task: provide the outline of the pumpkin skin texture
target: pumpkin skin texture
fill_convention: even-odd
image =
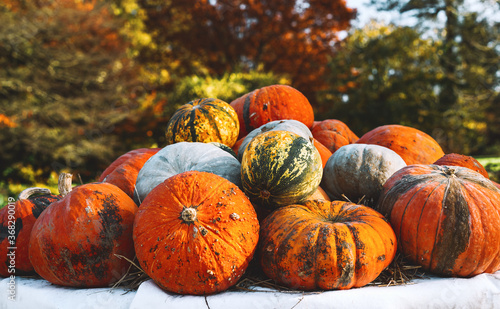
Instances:
[[[407,165],[416,164],[431,164],[433,163],[444,155],[444,153],[440,145],[430,136],[424,132],[412,127],[397,125],[385,125],[376,128],[364,134],[356,143],[363,144],[374,144],[386,147],[394,151],[401,156]]]
[[[302,122],[306,127],[311,128],[314,121],[314,114],[312,106],[306,97],[299,91],[291,86],[283,85],[271,85],[254,90],[232,101],[230,104],[235,110],[238,115],[240,126],[239,138],[243,137],[255,129],[269,122],[277,120],[292,119]]]
[[[226,145],[232,147],[238,138],[240,126],[236,112],[228,103],[218,99],[208,98],[203,98],[188,102],[180,107],[173,115],[167,124],[166,135],[166,139],[167,145],[179,142],[218,142]]]
[[[355,143],[359,138],[345,123],[339,120],[333,119],[328,119],[316,122],[313,126],[311,130],[314,138],[316,139],[332,152],[332,154],[338,149],[343,146],[350,144]]]
[[[130,151],[117,158],[100,176],[98,182],[105,182],[113,184],[125,192],[129,197],[133,198],[138,173],[148,159],[159,151],[161,148],[142,148]]]
[[[439,165],[460,166],[468,168],[483,175],[484,177],[489,178],[489,175],[481,163],[472,157],[460,154],[452,153],[448,153],[450,154],[446,154],[435,162],[433,164]]]
[[[364,144],[350,144],[340,148],[330,157],[325,166],[321,185],[332,199],[342,199],[346,196],[350,201],[359,203],[361,199],[365,205],[371,206],[377,202],[380,193],[386,180],[396,171],[406,166],[405,161],[395,152],[383,146]]]
[[[305,202],[301,205],[289,205],[276,210],[265,219],[261,226],[261,236],[258,250],[262,269],[268,277],[281,284],[294,289],[305,290],[317,290],[348,289],[354,287],[361,287],[373,281],[392,261],[396,252],[396,238],[392,229],[381,214],[368,207],[342,201],[332,201],[317,200]]]
[[[294,133],[286,131],[268,131],[258,135],[249,143],[243,155],[241,163],[241,176],[243,189],[254,205],[272,210],[282,206],[301,202],[314,193],[320,184],[323,171],[320,154],[310,141]]]
[[[258,135],[270,131],[286,131],[295,133],[303,137],[308,140],[312,140],[312,134],[310,130],[302,123],[298,121],[294,120],[276,120],[265,124],[254,130],[249,133],[244,139],[240,145],[238,152],[238,156],[240,161],[247,146],[250,141]]]
[[[318,139],[313,138],[313,144],[320,154],[322,162],[323,168],[324,168],[328,160],[332,154],[332,152],[325,146],[317,140]]]
[[[396,234],[401,252],[412,262],[422,266],[423,270],[445,276],[469,277],[484,273],[492,273],[500,269],[500,191],[485,177],[467,168],[455,166],[423,165],[416,164],[408,166],[398,171],[387,180],[377,206],[378,210],[388,218]]]
[[[241,187],[241,165],[237,158],[227,151],[211,143],[189,142],[180,142],[175,144],[167,145],[147,161],[139,171],[136,182],[136,189],[134,195],[134,199],[139,206],[152,189],[161,183],[166,179],[177,174],[188,171],[197,171],[210,172],[225,178]]]
[[[237,186],[223,178],[212,173],[189,171],[171,177],[153,189],[143,202],[136,216],[134,227],[134,241],[138,260],[143,270],[164,290],[181,294],[206,295],[223,291],[235,284],[245,271],[256,249],[259,235],[259,223],[253,206],[245,195]]]
[[[28,252],[30,235],[35,222],[42,212],[52,203],[61,199],[61,195],[54,195],[50,193],[50,190],[42,188],[29,188],[20,193],[17,201],[13,201],[0,210],[0,276],[5,277],[12,275],[29,275],[34,273],[34,269],[30,261]],[[15,252],[15,264],[13,268],[9,268],[11,259],[8,254],[15,250],[10,250],[11,247],[16,247]],[[12,226],[16,228],[8,228]]]
[[[29,244],[29,250],[30,260],[35,270],[42,278],[56,285],[85,288],[109,286],[118,281],[127,271],[131,264],[126,259],[118,258],[115,254],[124,256],[130,260],[134,259],[134,251],[132,235],[133,221],[137,210],[137,206],[130,197],[117,187],[108,183],[90,183],[76,187],[63,198],[51,204],[39,217],[33,227]]]

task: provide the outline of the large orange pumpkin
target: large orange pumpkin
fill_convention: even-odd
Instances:
[[[343,146],[356,142],[359,138],[345,123],[339,120],[333,119],[325,119],[327,120],[319,121],[315,122],[311,130],[313,137],[330,150],[331,153],[333,153],[338,149]]]
[[[378,127],[366,133],[357,140],[356,143],[365,144],[374,144],[386,147],[393,150],[403,158],[407,165],[416,164],[431,164],[433,163],[444,155],[444,153],[440,145],[429,135],[424,132],[412,127],[392,124],[394,125],[386,125]]]
[[[299,91],[291,86],[283,85],[271,85],[254,90],[232,101],[230,104],[235,110],[238,115],[240,126],[239,138],[244,137],[253,130],[271,121],[278,120],[292,119],[304,123],[308,128],[312,127],[314,120],[314,114],[312,106],[306,97]]]
[[[423,269],[440,275],[451,276],[470,277],[484,272],[491,273],[500,270],[500,191],[486,178],[467,168],[455,166],[423,165],[418,164],[405,167],[393,174],[386,182],[377,207],[380,212],[387,216],[396,234],[401,252],[412,262],[421,265]]]
[[[137,210],[137,206],[130,197],[117,187],[108,183],[90,183],[76,187],[60,200],[51,204],[38,218],[33,227],[29,244],[29,252],[30,260],[37,274],[53,284],[75,287],[102,287],[111,285],[118,281],[127,271],[131,264],[126,259],[132,260],[134,256],[134,250],[132,236],[133,221]],[[128,259],[121,258],[115,255],[123,256]]]
[[[142,148],[138,149],[132,150],[122,155],[112,162],[100,176],[98,181],[103,182],[104,181],[115,185],[125,192],[129,197],[134,198],[134,193],[137,177],[145,162],[152,156],[158,152],[161,148]]]
[[[235,284],[245,271],[255,251],[259,235],[259,224],[254,208],[243,192],[231,182],[212,173],[193,171],[189,171],[172,176],[154,188],[143,201],[135,219],[134,228],[134,238],[136,254],[142,268],[162,289],[181,294],[205,295],[223,291]]]
[[[464,155],[455,153],[449,153],[440,158],[432,164],[441,165],[460,166],[468,168],[479,173],[485,177],[489,179],[489,175],[481,163],[474,158],[469,156]]]
[[[261,228],[261,238],[259,246],[260,264],[265,274],[275,281],[288,287],[301,290],[315,290],[348,289],[352,287],[361,287],[373,281],[392,261],[396,252],[396,238],[392,229],[381,214],[368,207],[347,202],[337,201],[314,200],[305,202],[301,205],[289,205],[276,210],[264,219]]]

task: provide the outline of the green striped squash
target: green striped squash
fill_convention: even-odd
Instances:
[[[272,130],[258,135],[250,141],[242,157],[241,166],[242,187],[249,198],[256,206],[269,211],[279,207],[301,202],[305,200],[316,191],[320,183],[323,171],[321,157],[318,151],[310,141],[292,132],[277,130]]]
[[[204,142],[202,143],[217,142],[231,147],[236,143],[239,133],[239,121],[235,110],[227,103],[219,99],[207,98],[203,98],[188,102],[180,107],[173,115],[168,123],[166,131],[166,141],[168,145],[180,142]]]

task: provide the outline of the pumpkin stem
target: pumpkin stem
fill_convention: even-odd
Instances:
[[[60,195],[64,197],[66,195],[72,190],[72,177],[73,175],[69,173],[62,173],[59,175],[58,184],[58,188]]]
[[[196,220],[197,214],[196,209],[191,207],[187,207],[189,208],[184,208],[181,214],[181,219],[186,223],[192,223]]]
[[[445,166],[445,174],[448,175],[452,176],[456,176],[455,173],[456,173],[456,169],[452,167]]]
[[[262,198],[266,199],[270,197],[271,193],[267,190],[263,189],[265,190],[261,190],[260,195]]]
[[[31,187],[33,188],[28,188],[22,191],[18,196],[18,200],[25,199],[27,199],[33,195],[38,194],[51,194],[51,192],[50,190],[46,188],[36,187]]]

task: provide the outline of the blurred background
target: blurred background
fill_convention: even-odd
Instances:
[[[179,106],[197,98],[212,97],[229,102],[254,89],[273,84],[288,84],[302,92],[314,107],[316,120],[338,119],[344,122],[359,136],[382,124],[400,124],[415,127],[433,136],[448,154],[453,152],[481,158],[491,173],[500,169],[500,72],[500,2],[493,0],[295,0],[22,0],[3,0],[0,6],[0,204],[5,205],[7,196],[14,196],[29,185],[55,188],[58,173],[69,170],[83,183],[95,180],[112,161],[122,154],[135,148],[164,146],[164,131],[169,118]],[[490,175],[498,181],[499,173]]]

